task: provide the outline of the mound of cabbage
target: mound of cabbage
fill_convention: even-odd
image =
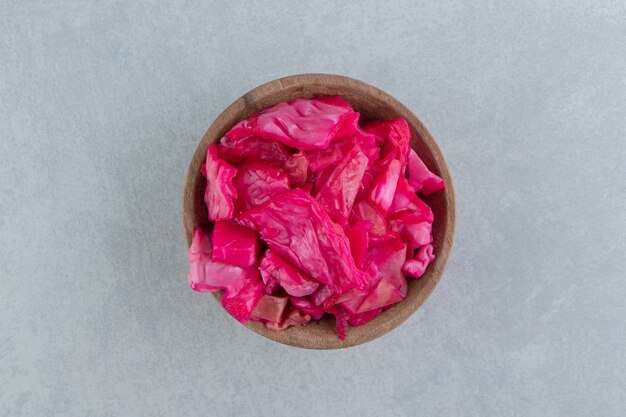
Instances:
[[[407,278],[419,279],[435,257],[432,232],[433,212],[420,197],[444,189],[443,180],[431,171],[410,146],[411,134],[407,122],[400,118],[362,123],[359,114],[340,96],[323,96],[311,99],[298,99],[268,107],[234,126],[218,143],[209,146],[202,172],[207,181],[204,198],[211,226],[209,230],[195,229],[189,253],[190,263],[189,284],[195,291],[224,291],[221,304],[233,317],[244,323],[250,320],[263,322],[268,329],[277,330],[303,325],[327,315],[335,316],[338,337],[344,339],[349,325],[360,326],[372,320],[391,305],[403,301],[407,292]]]

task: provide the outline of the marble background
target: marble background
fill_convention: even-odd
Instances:
[[[622,1],[516,1],[362,2],[66,1],[0,1],[0,416],[447,416],[625,416],[626,407],[626,4]],[[267,341],[230,319],[209,296],[192,292],[186,285],[187,259],[181,224],[181,193],[188,162],[203,132],[224,107],[251,88],[280,76],[310,72],[338,73],[361,79],[394,94],[423,120],[440,143],[454,175],[458,201],[458,240],[446,275],[427,303],[404,325],[381,339],[347,350],[325,352],[298,350]]]

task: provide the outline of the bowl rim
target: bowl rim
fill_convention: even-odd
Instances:
[[[295,328],[279,331],[267,330],[262,323],[251,321],[244,324],[247,328],[269,339],[282,344],[308,349],[336,349],[359,345],[381,337],[396,328],[416,312],[431,294],[442,277],[451,255],[454,244],[456,224],[456,201],[454,187],[449,167],[439,146],[426,127],[414,113],[400,101],[385,91],[359,80],[341,75],[321,73],[311,73],[287,76],[264,83],[252,89],[236,100],[220,113],[202,137],[194,152],[187,171],[183,195],[182,222],[188,248],[198,219],[194,217],[194,196],[199,178],[199,166],[204,161],[208,145],[217,141],[237,122],[272,103],[259,105],[267,95],[296,88],[296,94],[289,99],[324,94],[311,92],[309,89],[322,88],[351,89],[368,95],[387,104],[395,110],[394,117],[402,117],[417,131],[419,139],[412,136],[411,147],[415,149],[416,144],[421,142],[431,154],[436,165],[436,171],[444,180],[446,185],[444,198],[446,205],[446,214],[444,218],[442,243],[437,248],[437,256],[417,285],[422,287],[410,304],[405,304],[409,297],[392,307],[404,304],[395,314],[387,314],[388,310],[365,325],[356,327],[350,326],[347,337],[342,342],[334,333],[331,338],[326,334],[321,337],[305,337]],[[216,300],[220,302],[223,291],[213,293]],[[305,327],[314,326],[319,323],[315,322]]]

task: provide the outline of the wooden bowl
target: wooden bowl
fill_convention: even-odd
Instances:
[[[421,306],[440,280],[450,255],[454,240],[455,222],[455,198],[452,180],[449,169],[437,144],[422,122],[405,106],[392,96],[379,89],[360,81],[342,76],[323,74],[304,74],[278,79],[255,88],[237,100],[222,112],[206,132],[195,151],[190,164],[184,189],[183,208],[183,223],[188,247],[191,243],[194,228],[199,225],[205,228],[209,226],[206,207],[203,198],[206,180],[199,172],[209,145],[217,141],[237,122],[270,105],[296,98],[309,98],[319,95],[339,95],[352,104],[355,110],[361,113],[362,120],[388,119],[398,117],[406,119],[411,129],[412,137],[411,145],[428,167],[445,181],[446,189],[424,198],[431,207],[435,217],[433,228],[436,258],[419,280],[409,279],[408,293],[406,299],[388,309],[371,322],[359,327],[350,327],[344,342],[337,337],[334,321],[331,317],[312,322],[308,326],[293,327],[283,331],[267,330],[262,323],[250,321],[245,325],[251,330],[274,341],[293,346],[312,349],[332,349],[353,346],[378,338],[401,324]],[[214,293],[215,298],[219,301],[223,293]]]

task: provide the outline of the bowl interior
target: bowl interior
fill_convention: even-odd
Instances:
[[[257,87],[240,98],[219,115],[203,137],[193,156],[187,176],[183,200],[183,223],[188,246],[190,245],[194,228],[199,225],[207,230],[211,228],[203,198],[206,180],[200,173],[200,168],[205,158],[208,146],[217,141],[237,122],[270,105],[296,98],[309,98],[320,95],[339,95],[352,104],[364,120],[386,119],[401,117],[407,120],[412,134],[411,146],[433,172],[442,177],[446,184],[446,189],[424,198],[434,213],[433,233],[436,258],[419,280],[410,279],[406,300],[392,306],[366,325],[349,328],[346,339],[342,342],[336,335],[334,318],[328,317],[301,327],[293,327],[280,332],[268,330],[260,323],[252,321],[246,324],[248,328],[272,340],[297,347],[317,349],[330,349],[352,346],[375,339],[395,328],[413,314],[431,293],[442,275],[453,245],[455,221],[455,210],[454,191],[449,169],[438,146],[426,128],[412,112],[397,100],[381,90],[360,81],[345,77],[325,74],[308,74],[282,78]],[[221,293],[214,293],[217,300],[221,299]]]

